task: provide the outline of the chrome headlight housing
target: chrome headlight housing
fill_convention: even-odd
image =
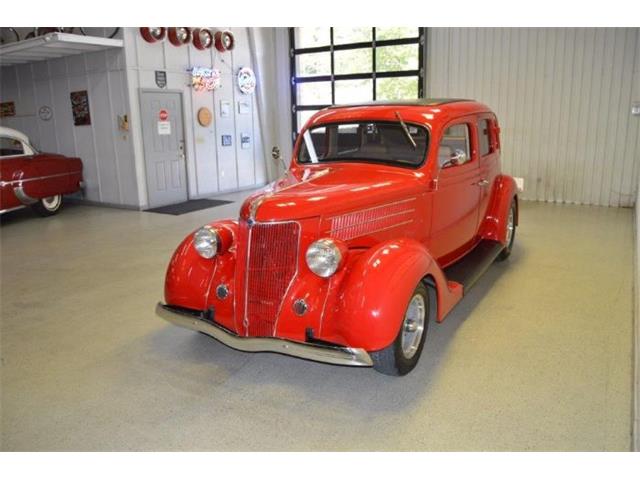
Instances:
[[[216,228],[205,226],[195,232],[192,242],[195,250],[204,258],[209,259],[213,258],[218,252],[220,245],[220,236]]]
[[[321,277],[325,278],[329,277],[335,273],[341,265],[344,257],[343,250],[334,240],[326,238],[313,242],[309,247],[306,253],[306,261],[309,268],[313,273]]]

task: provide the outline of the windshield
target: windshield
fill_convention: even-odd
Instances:
[[[406,125],[400,122],[386,122],[364,121],[356,123],[343,123],[324,125],[311,128],[304,133],[298,156],[298,162],[302,164],[335,161],[376,162],[415,166],[420,165],[425,158],[428,142],[428,129],[411,124]]]

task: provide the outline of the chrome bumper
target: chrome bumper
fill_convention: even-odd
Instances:
[[[156,307],[156,314],[165,320],[178,326],[205,333],[231,348],[248,352],[272,352],[330,364],[353,366],[372,366],[372,361],[369,355],[365,350],[357,348],[337,347],[298,342],[272,337],[241,337],[204,319],[199,313],[173,307],[159,302]]]

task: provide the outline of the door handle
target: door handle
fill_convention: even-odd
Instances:
[[[489,185],[489,181],[487,179],[483,179],[474,184],[481,187],[485,187]]]

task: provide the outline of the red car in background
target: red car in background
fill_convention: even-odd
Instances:
[[[505,260],[511,253],[519,217],[515,180],[501,172],[499,124],[495,114],[484,104],[469,100],[435,99],[411,102],[330,107],[315,114],[304,127],[296,142],[290,167],[283,178],[244,201],[238,220],[215,221],[188,235],[173,255],[165,279],[165,302],[157,305],[156,312],[171,323],[205,333],[238,350],[276,352],[333,364],[371,366],[384,374],[403,375],[414,369],[423,348],[432,315],[440,323],[495,260]]]
[[[30,143],[28,137],[20,132],[6,127],[0,127],[0,214],[28,206],[42,216],[49,216],[58,212],[62,206],[64,194],[70,194],[83,189],[82,174],[82,161],[78,158],[72,158],[56,154],[38,152]]]

